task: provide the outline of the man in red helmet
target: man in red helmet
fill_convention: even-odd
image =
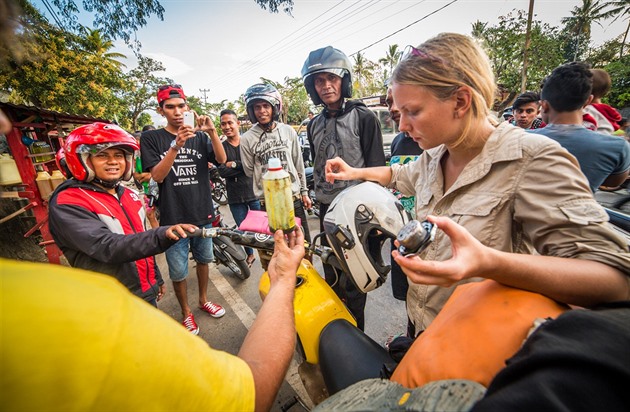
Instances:
[[[196,128],[184,124],[184,113],[190,111],[184,92],[179,84],[161,86],[157,93],[158,106],[157,111],[167,119],[167,127],[143,132],[141,136],[141,154],[144,171],[150,172],[159,187],[160,225],[170,225],[182,221],[202,227],[212,227],[211,218],[214,213],[211,197],[211,189],[209,179],[208,162],[215,159],[218,164],[226,163],[226,154],[212,120],[207,116],[199,116],[196,120]],[[214,261],[212,238],[184,239],[165,252],[170,276],[174,290],[182,311],[183,324],[192,334],[198,334],[199,329],[189,304],[187,294],[188,258],[190,250],[196,263],[196,271],[198,283],[198,301],[199,309],[216,318],[223,316],[225,312],[221,305],[208,301],[207,294],[209,279],[209,263]]]
[[[64,148],[66,164],[73,178],[66,181],[55,190],[49,202],[49,223],[52,236],[72,266],[107,274],[116,278],[133,293],[155,306],[164,294],[164,283],[153,255],[163,252],[182,237],[186,237],[186,231],[194,231],[195,225],[181,224],[144,231],[145,212],[142,202],[135,191],[126,188],[119,183],[130,178],[133,168],[133,152],[139,148],[134,138],[118,126],[102,123],[95,123],[77,128],[68,137]]]

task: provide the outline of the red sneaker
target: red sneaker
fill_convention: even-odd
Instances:
[[[194,335],[198,335],[199,331],[199,328],[194,319],[194,317],[192,313],[186,317],[182,323],[187,329],[190,332]]]
[[[202,310],[210,314],[212,317],[217,318],[222,317],[225,313],[225,309],[221,306],[217,304],[208,301],[204,303],[201,307]]]

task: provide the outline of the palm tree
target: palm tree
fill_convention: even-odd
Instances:
[[[565,25],[566,29],[574,36],[574,44],[575,42],[573,61],[577,60],[580,49],[581,42],[590,42],[591,28],[593,22],[601,26],[600,20],[605,19],[607,14],[606,8],[608,7],[608,3],[603,4],[598,0],[582,0],[582,5],[573,7],[570,17],[566,17],[561,20]]]
[[[354,57],[353,71],[356,76],[355,85],[354,89],[356,94],[357,92],[360,97],[362,94],[362,85],[363,87],[362,81],[363,75],[366,69],[365,66],[366,61],[363,55],[359,51]]]
[[[605,14],[605,18],[610,18],[614,17],[611,24],[618,20],[620,18],[628,20],[627,28],[626,28],[623,39],[621,44],[619,58],[621,59],[623,56],[624,47],[630,30],[630,0],[617,0],[613,1],[608,1],[606,5],[608,9]]]
[[[394,44],[389,46],[385,57],[379,59],[379,63],[385,65],[389,70],[389,75],[386,71],[385,76],[387,79],[391,74],[398,63],[402,53],[398,49],[399,46],[396,44]]]
[[[114,43],[109,37],[105,36],[97,29],[94,30],[90,29],[86,29],[85,37],[83,39],[83,45],[88,53],[90,53],[103,60],[111,64],[115,67],[119,69],[126,66],[121,62],[115,59],[125,59],[126,55],[116,52],[108,52],[114,47]]]

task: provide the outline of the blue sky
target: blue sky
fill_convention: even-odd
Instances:
[[[199,89],[211,89],[207,95],[208,101],[235,100],[250,86],[263,77],[282,82],[285,77],[297,77],[310,50],[331,45],[350,55],[383,38],[447,4],[450,0],[407,1],[403,0],[294,0],[293,18],[281,12],[273,14],[260,8],[253,0],[160,0],[165,9],[164,22],[152,17],[147,26],[138,32],[138,38],[143,43],[142,53],[163,63],[168,70],[162,74],[172,78],[183,86],[187,94],[203,97]],[[526,10],[529,4],[528,0],[460,0],[418,23],[363,51],[366,58],[374,60],[384,56],[389,44],[398,44],[401,48],[408,44],[416,45],[438,33],[448,31],[469,34],[473,22],[478,20],[495,24],[498,17],[516,8]],[[561,17],[568,16],[571,9],[582,1],[536,0],[535,11],[538,19],[553,25],[559,25]],[[623,32],[626,22],[619,21],[611,26],[593,26],[593,40],[599,44]],[[117,42],[118,51],[128,56],[134,55],[121,42]],[[136,63],[130,58],[125,64],[131,69]]]

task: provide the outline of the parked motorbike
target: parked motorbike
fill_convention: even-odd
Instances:
[[[228,203],[227,194],[226,182],[220,174],[217,167],[213,165],[209,170],[209,176],[212,192],[212,199],[221,205],[225,205]]]
[[[379,377],[383,363],[391,360],[386,350],[356,327],[356,321],[340,299],[308,260],[304,259],[298,268],[294,303],[295,323],[298,337],[297,352],[308,364],[319,366],[329,395],[334,393],[353,383],[357,376],[365,379]],[[326,232],[316,235],[312,243],[305,245],[312,254],[319,256],[322,262],[348,274],[359,290],[366,293],[382,285],[386,280],[390,267],[385,265],[376,257],[366,257],[367,250],[363,244],[383,242],[395,236],[409,221],[409,217],[395,197],[387,190],[374,183],[364,182],[345,191],[346,196],[340,194],[330,206],[325,222]],[[274,246],[273,235],[225,228],[212,228],[197,232],[194,236],[213,237],[226,236],[238,244],[272,252]],[[407,234],[402,240],[406,246],[405,253],[414,253],[434,235],[435,229],[420,225],[402,232]],[[338,363],[325,360],[335,358],[341,347],[357,352],[365,362],[351,366],[352,374],[346,376]],[[270,281],[266,271],[260,278],[259,291],[263,299],[269,293]],[[352,219],[357,219],[355,224],[347,225],[343,222],[347,211]],[[317,240],[326,235],[331,246],[321,246]]]
[[[213,236],[213,250],[216,261],[230,269],[237,277],[244,280],[250,277],[251,272],[249,266],[246,261],[247,256],[242,246],[236,245],[230,237],[223,234]],[[212,222],[213,228],[220,229],[225,229],[228,227],[224,223],[218,205],[215,204],[215,213]]]

